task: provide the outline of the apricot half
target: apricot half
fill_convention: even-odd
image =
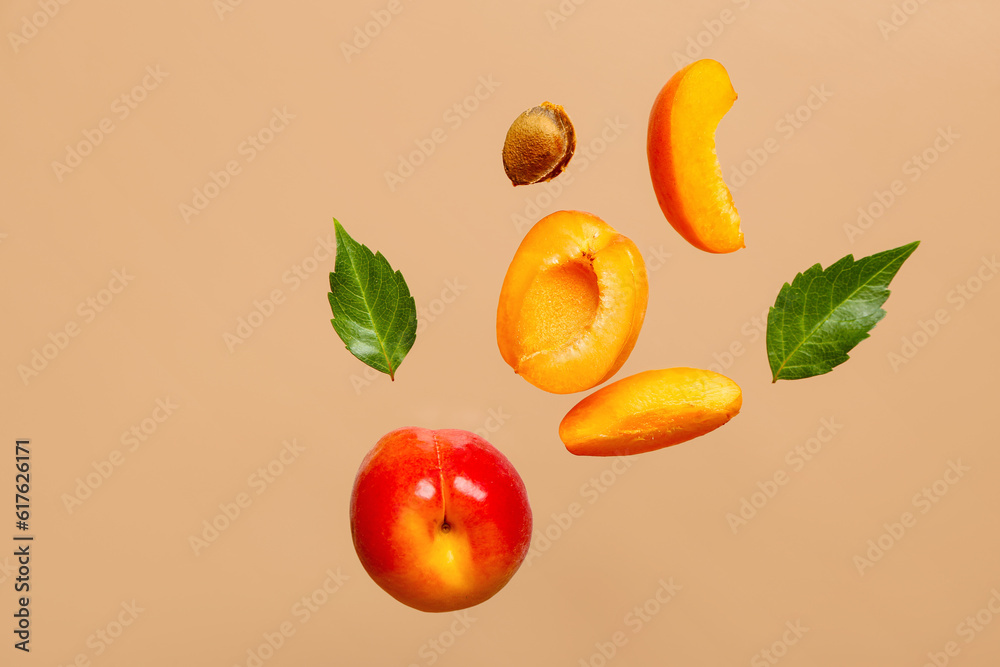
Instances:
[[[726,69],[718,61],[703,59],[686,66],[673,75],[656,98],[650,114],[647,139],[647,154],[653,187],[660,207],[670,224],[691,244],[707,252],[726,253],[745,247],[738,214],[730,191],[724,180],[716,154],[715,133],[719,123],[737,98]]]
[[[741,410],[742,394],[740,387],[730,379],[712,371],[681,367],[642,372],[619,380],[586,397],[570,410],[559,425],[559,435],[568,450],[575,455],[606,456],[638,454],[681,443],[707,433],[725,424]]]
[[[520,375],[533,385],[547,391],[560,394],[584,391],[610,378],[624,363],[634,347],[642,325],[648,300],[648,281],[644,261],[634,243],[595,215],[579,211],[558,211],[539,220],[522,240],[507,271],[501,290],[497,314],[497,341],[503,359]]]

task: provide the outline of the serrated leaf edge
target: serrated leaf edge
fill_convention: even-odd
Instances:
[[[829,270],[841,262],[847,261],[851,267],[862,261],[871,260],[883,254],[910,249],[900,254],[899,263],[893,274],[897,273],[902,264],[915,250],[919,246],[920,240],[896,248],[890,249],[864,257],[855,261],[852,252],[823,269],[820,263],[815,264],[804,271],[797,274],[791,283],[786,282],[779,292],[779,296],[798,279],[813,270],[818,268],[821,274]],[[788,362],[805,343],[832,315],[835,309],[832,309],[817,325],[812,328],[786,357],[777,370],[772,370],[772,384],[776,383],[778,379],[785,379],[778,377]],[[842,302],[846,302],[864,288],[868,286],[873,278],[883,273],[893,265],[888,264],[871,277],[867,282],[860,285],[846,298]],[[887,311],[880,307],[881,314],[879,321],[883,318]],[[887,299],[891,292],[887,285],[884,289],[888,292]],[[865,339],[871,336],[866,332]]]
[[[393,270],[391,265],[380,251],[374,253],[368,248],[351,237],[338,220],[334,217],[335,233],[338,243],[338,259],[341,239],[343,239],[347,256],[345,260],[349,263],[354,275],[359,276],[358,267],[355,261],[355,251],[371,254],[372,261],[384,261],[396,279],[404,286],[405,295],[394,304],[394,309],[389,320],[393,321],[398,310],[400,301],[413,298],[400,270]],[[386,348],[386,343],[376,327],[372,327],[378,342],[381,355],[391,381],[394,381],[394,374],[400,364],[393,366],[392,359]],[[372,308],[363,289],[361,294],[368,313],[372,313]],[[330,273],[331,289],[329,297],[331,301],[335,298],[332,284],[335,271]],[[337,316],[333,316],[330,320],[332,324]]]

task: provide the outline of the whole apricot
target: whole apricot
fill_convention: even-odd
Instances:
[[[478,435],[464,430],[408,427],[395,430],[382,437],[363,460],[356,476],[350,502],[350,527],[356,551],[365,570],[378,585],[402,603],[425,612],[453,611],[482,603],[500,591],[518,570],[528,551],[532,530],[532,515],[525,486],[517,471],[504,454]]]

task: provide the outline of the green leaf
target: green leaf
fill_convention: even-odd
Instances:
[[[849,358],[847,353],[868,336],[869,332],[886,313],[881,307],[890,295],[888,285],[902,264],[919,245],[918,241],[897,248],[881,252],[856,261],[850,254],[823,270],[818,263],[796,276],[791,284],[784,284],[768,314],[766,337],[767,349],[773,382],[782,379],[800,379],[826,373]]]
[[[334,219],[337,247],[334,272],[330,273],[330,286],[329,301],[333,314],[332,325],[350,352],[357,358],[373,368],[387,374],[393,379],[396,371],[415,341],[417,324],[415,302],[401,273],[393,270],[381,252],[374,255],[370,249],[351,238],[338,221]]]

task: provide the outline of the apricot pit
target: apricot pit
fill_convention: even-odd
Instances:
[[[514,186],[548,181],[559,175],[568,164],[575,150],[576,141],[574,128],[563,107],[549,102],[545,102],[520,114],[511,125],[506,136],[502,154],[504,169]]]

